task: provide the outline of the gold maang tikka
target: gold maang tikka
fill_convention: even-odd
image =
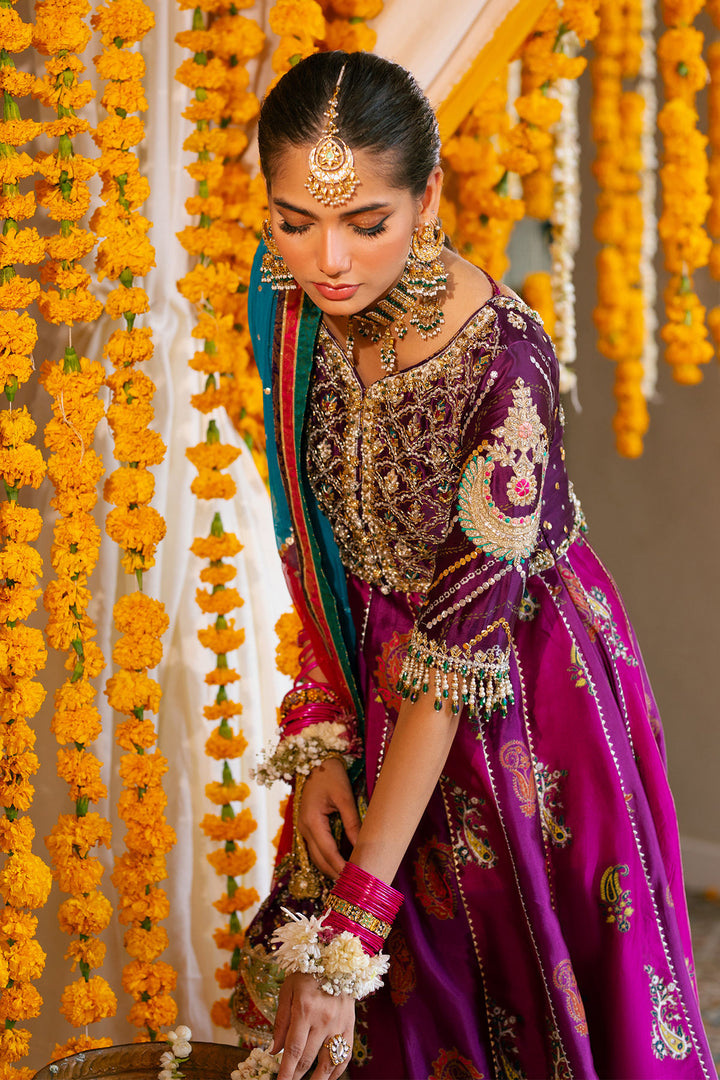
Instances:
[[[359,184],[359,180],[355,171],[352,150],[339,136],[336,122],[337,114],[337,103],[340,85],[344,71],[344,66],[340,72],[334,91],[324,115],[325,121],[320,137],[311,150],[309,156],[309,174],[305,186],[316,199],[327,206],[340,206],[351,200]]]

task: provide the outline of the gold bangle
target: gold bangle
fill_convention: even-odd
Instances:
[[[374,916],[369,912],[331,892],[327,898],[327,905],[334,910],[354,922],[358,925],[383,938],[387,938],[392,928],[391,924],[383,921]]]

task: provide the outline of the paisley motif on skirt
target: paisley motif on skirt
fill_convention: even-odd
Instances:
[[[511,773],[513,790],[520,804],[522,813],[527,817],[533,817],[536,811],[537,799],[537,791],[532,761],[526,746],[520,740],[511,740],[502,746],[500,752],[500,761],[502,766]]]
[[[388,975],[388,983],[392,1002],[397,1006],[405,1005],[409,999],[416,984],[416,973],[414,959],[403,933],[396,924],[387,940],[387,951],[390,956],[390,963]]]
[[[452,850],[451,846],[432,838],[421,846],[415,861],[414,874],[419,899],[428,914],[442,920],[454,918],[457,911],[457,900],[454,888],[454,880]]]
[[[553,972],[553,984],[564,993],[566,1009],[572,1020],[577,1033],[584,1036],[588,1035],[588,1027],[583,1003],[579,991],[570,959],[565,959],[556,966]]]
[[[403,665],[407,652],[407,647],[411,634],[394,631],[389,641],[383,643],[382,648],[377,660],[377,667],[374,674],[379,699],[386,708],[398,711],[402,702],[402,697],[396,688],[400,680]]]
[[[470,1060],[462,1056],[456,1048],[448,1050],[442,1050],[437,1058],[432,1063],[432,1072],[428,1080],[484,1080],[484,1074],[477,1070]]]

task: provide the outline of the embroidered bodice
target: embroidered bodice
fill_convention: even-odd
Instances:
[[[409,693],[426,686],[429,667],[448,673],[435,683],[436,695],[460,697],[460,683],[475,673],[476,681],[463,697],[479,692],[480,681],[502,699],[512,631],[528,577],[554,564],[578,535],[583,520],[565,471],[555,355],[536,315],[517,299],[497,294],[473,315],[445,348],[415,366],[384,377],[366,388],[341,348],[326,330],[320,329],[305,427],[307,475],[318,503],[332,527],[344,568],[387,593],[394,590],[420,595],[421,603],[404,673]]]

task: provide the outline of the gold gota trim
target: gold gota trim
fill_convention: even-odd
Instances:
[[[392,928],[391,924],[378,918],[362,908],[330,892],[326,901],[327,906],[364,928],[384,939],[388,937]]]
[[[443,643],[431,641],[422,631],[415,628],[411,636],[397,688],[403,697],[413,702],[430,691],[430,673],[434,668],[434,708],[439,711],[445,701],[450,700],[451,711],[455,716],[464,706],[471,718],[488,720],[495,708],[500,708],[504,717],[509,706],[515,702],[509,671],[511,631],[506,619],[499,619],[470,642],[448,648]],[[472,653],[473,646],[497,629],[502,629],[507,635],[508,645],[504,650],[498,645]]]

